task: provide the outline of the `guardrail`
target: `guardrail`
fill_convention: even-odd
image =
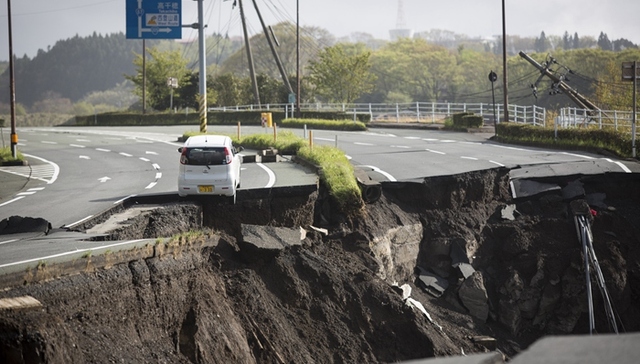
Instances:
[[[354,115],[354,120],[356,114],[370,114],[372,121],[419,122],[428,122],[433,123],[442,122],[444,118],[460,112],[472,112],[483,117],[488,120],[500,122],[504,117],[504,104],[475,103],[414,102],[416,103],[364,103],[346,104],[324,103],[309,103],[300,105],[301,111],[339,111]],[[541,126],[545,126],[546,109],[536,106],[522,106],[509,104],[509,114],[511,121]],[[266,104],[264,105],[243,105],[209,108],[209,111],[282,111],[293,117],[295,104]]]

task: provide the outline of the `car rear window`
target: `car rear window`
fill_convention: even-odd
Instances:
[[[204,148],[188,148],[186,155],[187,159],[187,164],[194,165],[220,165],[225,164],[226,156],[224,147],[208,147]]]

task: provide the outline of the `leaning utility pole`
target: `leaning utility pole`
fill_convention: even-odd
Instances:
[[[290,94],[293,94],[293,90],[290,84],[288,77],[282,64],[278,54],[274,47],[272,39],[269,32],[268,32],[259,9],[255,0],[252,0],[256,11],[262,26],[264,32],[271,50],[274,57],[282,78],[284,84],[287,88]]]
[[[569,86],[562,80],[552,73],[550,71],[548,68],[543,66],[537,62],[525,53],[520,50],[519,55],[527,61],[534,66],[545,76],[549,77],[558,87],[564,93],[581,108],[591,110],[593,111],[600,110],[597,106],[575,90]]]
[[[238,0],[242,23],[244,37],[245,39],[245,45],[247,52],[248,61],[249,65],[250,75],[253,87],[254,99],[255,104],[260,105],[260,100],[258,87],[255,73],[255,69],[250,45],[250,41],[248,35],[242,2],[242,0]]]

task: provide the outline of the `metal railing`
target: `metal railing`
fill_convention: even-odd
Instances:
[[[355,121],[356,114],[369,114],[372,121],[393,122],[441,123],[447,117],[460,112],[472,112],[489,120],[500,122],[504,117],[504,104],[495,104],[495,119],[494,115],[494,105],[489,103],[453,103],[431,102],[417,102],[413,103],[370,103],[348,104],[314,103],[300,104],[301,111],[339,111],[353,115]],[[511,121],[541,126],[545,126],[546,109],[536,106],[522,106],[509,104],[509,113]],[[209,111],[282,111],[293,116],[294,104],[266,104],[264,105],[243,105],[209,108]]]
[[[596,127],[600,129],[607,128],[612,128],[617,131],[621,129],[625,131],[630,131],[632,126],[633,115],[632,111],[604,110],[600,110],[594,111],[586,109],[581,109],[568,107],[561,109],[558,117],[556,117],[555,123],[558,128],[565,128]]]

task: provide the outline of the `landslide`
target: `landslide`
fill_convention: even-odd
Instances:
[[[96,269],[87,268],[86,272],[4,289],[0,297],[33,296],[43,304],[39,310],[0,310],[0,359],[3,363],[132,362],[198,363],[261,362],[393,362],[426,357],[455,355],[499,349],[510,358],[542,335],[584,333],[588,328],[581,250],[567,197],[557,190],[522,202],[511,199],[506,168],[409,182],[384,184],[381,198],[356,215],[343,215],[323,190],[306,195],[246,199],[233,206],[204,200],[200,209],[175,204],[138,217],[131,230],[116,233],[118,239],[172,233],[169,226],[193,227],[196,220],[208,231],[198,242],[154,256]],[[581,185],[584,193],[570,199],[589,200],[595,214],[592,225],[595,247],[621,327],[628,331],[640,330],[640,313],[636,303],[640,298],[640,246],[638,181],[617,174],[594,177],[572,177],[556,182],[562,187]],[[248,246],[241,225],[308,231],[300,244],[273,251]],[[449,285],[439,297],[425,292],[417,274],[426,271],[439,277]],[[460,250],[476,272],[466,278],[451,264]],[[609,332],[599,296],[595,294],[597,332]],[[403,299],[399,285],[411,288],[411,298],[423,305],[429,317]],[[504,209],[515,206],[513,219],[504,216]],[[187,211],[202,211],[202,220],[195,219]],[[479,336],[494,338],[481,346]],[[327,235],[311,227],[327,228]]]

